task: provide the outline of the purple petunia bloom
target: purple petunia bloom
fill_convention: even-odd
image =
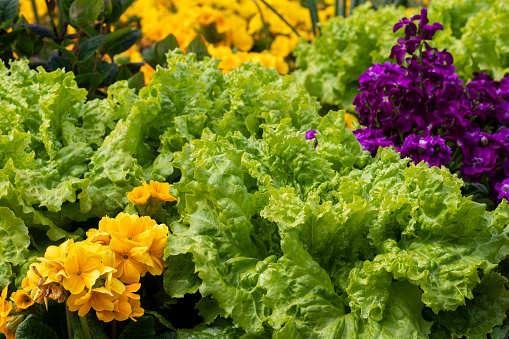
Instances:
[[[497,199],[501,199],[504,198],[507,200],[509,200],[509,178],[506,178],[500,183],[495,184],[495,190],[498,191],[498,195]]]

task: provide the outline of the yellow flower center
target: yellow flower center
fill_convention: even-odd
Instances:
[[[79,276],[83,273],[82,272],[80,269],[77,273],[77,276]]]
[[[129,259],[129,256],[124,254],[122,258],[125,260]]]

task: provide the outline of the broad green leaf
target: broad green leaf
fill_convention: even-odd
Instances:
[[[179,45],[174,35],[170,34],[162,40],[158,41],[154,44],[154,57],[156,62],[162,65],[166,65],[166,53],[175,49],[179,47]]]
[[[196,54],[197,59],[201,61],[202,60],[206,57],[210,57],[210,54],[209,54],[206,46],[201,36],[199,35],[198,35],[191,41],[186,49],[187,53],[192,53]]]
[[[98,18],[101,8],[102,0],[74,0],[69,10],[69,20],[72,25],[77,28],[82,28],[94,22]]]
[[[18,13],[19,5],[19,0],[1,0],[0,3],[0,21],[3,23],[8,22],[14,19]]]
[[[139,338],[140,339],[150,339],[155,337],[155,333],[154,326],[155,322],[153,317],[149,316],[143,316],[138,318],[136,322],[130,322],[124,329],[120,334],[119,339]]]
[[[105,40],[107,36],[105,35],[98,35],[88,39],[79,45],[79,54],[78,61],[80,62],[84,62],[86,61],[94,55],[97,50],[102,44]]]
[[[144,73],[142,72],[138,72],[132,76],[127,80],[129,87],[130,88],[134,89],[137,93],[141,88],[145,87],[145,82]]]
[[[55,331],[45,324],[37,319],[34,315],[30,315],[20,324],[16,330],[16,338],[25,339],[59,339],[59,337]]]
[[[110,41],[104,44],[104,53],[109,55],[112,57],[117,54],[119,54],[129,49],[133,45],[135,44],[137,40],[141,37],[141,31],[138,29],[132,29]]]

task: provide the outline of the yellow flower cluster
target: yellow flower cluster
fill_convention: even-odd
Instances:
[[[176,198],[169,193],[170,185],[169,183],[162,183],[150,180],[150,184],[145,183],[141,186],[135,188],[130,192],[126,194],[130,202],[135,205],[138,212],[142,215],[152,215],[163,205],[167,202],[176,201]]]
[[[196,36],[200,35],[205,39],[209,52],[213,58],[223,59],[219,68],[226,72],[244,62],[251,61],[276,69],[282,74],[288,73],[289,67],[284,58],[288,56],[299,41],[299,38],[285,22],[264,4],[260,1],[255,2],[251,0],[189,0],[185,1],[171,0],[151,0],[143,1],[137,0],[127,11],[124,17],[137,17],[141,19],[141,28],[144,35],[144,46],[162,39],[171,33],[175,36],[181,49],[185,50],[189,44]],[[291,25],[292,25],[303,39],[309,40],[313,38],[311,21],[309,11],[296,0],[266,0]],[[319,11],[320,21],[324,22],[334,15],[333,0],[327,0]],[[264,22],[269,32],[269,37],[265,37]],[[252,50],[262,50],[262,52],[252,52]],[[268,46],[271,51],[265,50]],[[267,38],[269,43],[267,47]]]
[[[99,319],[108,322],[114,319],[121,321],[130,319],[134,320],[144,314],[144,310],[141,306],[139,294],[135,294],[140,288],[140,278],[146,274],[159,275],[164,271],[163,248],[167,242],[168,228],[163,224],[159,224],[149,217],[121,213],[114,218],[105,217],[100,220],[98,229],[92,229],[87,232],[87,239],[77,243],[70,239],[58,246],[48,246],[44,257],[38,258],[39,262],[31,265],[26,277],[22,280],[22,289],[12,294],[11,299],[21,311],[36,303],[46,302],[49,298],[61,302],[65,301],[64,289],[71,293],[66,302],[71,311],[78,311],[79,316],[83,316],[94,308]],[[3,318],[3,313],[0,313],[0,323]]]

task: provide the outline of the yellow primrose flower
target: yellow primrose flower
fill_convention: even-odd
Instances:
[[[118,321],[123,321],[128,319],[132,312],[132,308],[129,302],[129,298],[124,294],[122,294],[113,302],[114,308],[112,311],[106,310],[96,312],[98,319],[108,323],[114,319]]]
[[[140,300],[133,299],[129,299],[129,303],[131,307],[131,312],[129,316],[129,318],[133,320],[133,321],[137,321],[138,320],[134,318],[137,318],[143,316],[144,312],[144,310],[145,309],[141,308],[141,304]]]
[[[89,229],[86,233],[87,237],[86,241],[92,243],[99,244],[105,246],[109,245],[110,242],[112,237],[110,233],[104,231],[99,229]],[[100,222],[101,223],[102,219]]]
[[[6,302],[8,290],[8,289],[7,285],[2,291],[0,295],[0,333],[3,333],[8,338],[14,338],[14,335],[12,331],[7,327],[8,321],[12,318],[14,318],[8,316],[12,308],[12,301]]]
[[[0,297],[0,325],[4,323],[6,319],[12,308],[12,301],[6,302],[8,290],[8,286],[6,286],[2,291]]]
[[[72,294],[78,294],[82,292],[86,286],[89,290],[95,284],[96,280],[100,277],[104,270],[104,266],[101,261],[102,258],[100,254],[89,249],[81,243],[80,246],[76,246],[70,251],[64,264],[65,272],[63,279],[63,286]]]
[[[345,113],[345,120],[346,126],[348,129],[353,130],[354,129],[353,124],[354,120],[356,122],[358,122],[358,120],[356,116],[352,114],[348,113]]]
[[[43,274],[46,270],[45,265],[44,263],[35,263],[31,265],[30,264],[30,268],[27,272],[27,273],[26,277],[22,280],[22,289],[25,291],[30,291],[38,286],[38,284],[42,278],[42,275],[38,272],[43,272]]]
[[[134,247],[132,242],[128,242],[124,243],[114,237],[110,243],[109,248],[115,253],[115,268],[117,272],[114,276],[116,277],[125,284],[130,284],[139,282],[141,276],[144,276],[148,270],[145,264],[148,258],[147,247]]]
[[[113,268],[107,270],[104,275],[104,281],[105,287],[109,290],[118,294],[122,293],[126,290],[126,286],[117,278],[112,276],[118,271],[112,267],[115,267],[115,255],[109,248],[103,255],[103,264],[108,268]]]
[[[3,333],[6,337],[6,339],[15,339],[15,332],[14,332],[8,327],[9,323],[10,320],[14,318],[14,316],[10,316],[10,317],[5,318],[4,322],[0,325],[0,333]]]
[[[135,187],[131,192],[127,193],[127,196],[130,202],[136,205],[137,204],[142,205],[146,203],[150,197],[150,193],[149,188],[148,190],[146,186],[138,186],[140,187]]]
[[[113,311],[114,307],[114,302],[116,298],[113,293],[104,287],[100,287],[91,289],[87,292],[84,290],[78,294],[71,294],[68,299],[67,305],[68,305],[70,311],[78,311],[78,316],[85,316],[90,310],[92,308],[97,311]]]
[[[165,262],[162,258],[164,253],[164,246],[167,242],[168,232],[168,228],[164,225],[156,225],[152,230],[149,235],[146,239],[142,241],[140,245],[148,248],[148,256],[146,262],[147,267],[149,272],[154,276],[162,274],[163,270],[166,266]]]
[[[157,225],[157,222],[151,218],[147,216],[140,217],[137,215],[126,214],[121,212],[113,220],[117,223],[117,227],[113,227],[107,231],[113,238],[116,238],[123,242],[126,239],[133,242],[138,243],[148,236],[148,232],[155,226]]]
[[[285,58],[286,57],[290,54],[298,42],[298,39],[295,44],[288,36],[282,35],[278,35],[274,40],[271,45],[271,53],[275,55],[276,56]]]
[[[99,222],[99,231],[104,232],[111,235],[119,231],[119,224],[118,224],[116,219],[105,216]],[[124,214],[122,213],[121,212],[117,217]],[[91,232],[92,236],[94,236],[94,232]]]
[[[49,246],[46,250],[44,257],[40,258],[36,258],[40,261],[45,263],[46,269],[43,276],[48,277],[49,281],[46,282],[56,282],[60,283],[65,273],[64,267],[64,263],[66,259],[68,251],[74,246],[74,241],[70,239],[58,246]]]
[[[137,292],[140,289],[141,285],[141,283],[135,283],[133,284],[127,285],[125,289],[125,295],[132,299],[138,300],[140,299],[140,295],[133,292]]]
[[[21,309],[25,309],[33,305],[34,301],[27,292],[22,290],[18,290],[18,291],[12,293],[10,299],[15,303],[16,307]]]
[[[147,85],[152,81],[152,77],[155,72],[155,70],[148,64],[144,64],[140,69],[140,71],[142,71],[144,75],[145,80],[145,84]]]
[[[30,0],[20,0],[19,3],[19,8],[20,14],[24,16],[28,23],[34,24],[35,22],[35,16],[32,5],[32,1]],[[47,13],[47,6],[45,0],[36,0],[35,2],[39,17],[44,17]]]
[[[148,187],[151,196],[159,200],[166,201],[176,201],[177,199],[170,194],[169,191],[171,185],[169,183],[165,182],[161,183],[156,181],[151,180],[149,185],[148,186],[145,182],[143,186]]]

